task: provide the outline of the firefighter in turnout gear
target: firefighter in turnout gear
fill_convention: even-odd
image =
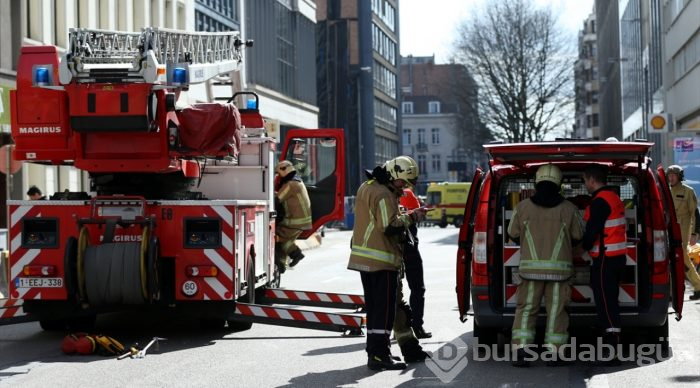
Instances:
[[[275,198],[277,213],[275,256],[276,263],[281,274],[286,271],[286,256],[292,259],[288,266],[293,267],[305,257],[300,248],[295,244],[296,238],[304,231],[312,228],[312,220],[310,202],[306,188],[300,177],[296,177],[296,169],[290,161],[284,160],[279,163],[275,170],[279,178],[277,185]]]
[[[574,272],[572,244],[581,238],[583,234],[582,224],[577,207],[563,197],[560,193],[562,175],[560,169],[552,164],[545,164],[537,170],[535,178],[535,195],[517,204],[508,228],[508,235],[514,240],[520,242],[520,255],[519,274],[521,281],[516,292],[517,306],[512,331],[512,342],[517,351],[516,359],[512,361],[514,366],[529,366],[529,361],[525,360],[528,346],[533,344],[535,339],[535,323],[543,295],[547,313],[545,344],[554,352],[568,342],[568,329],[569,319],[565,309],[570,300],[571,292],[569,281]],[[561,361],[551,361],[547,365],[560,365]]]
[[[599,325],[603,331],[603,339],[605,343],[616,349],[621,337],[621,322],[618,298],[619,294],[619,285],[621,281],[626,263],[626,228],[625,207],[614,187],[607,186],[607,167],[597,164],[590,164],[584,171],[583,177],[585,185],[592,198],[584,214],[586,224],[581,246],[587,251],[592,259],[591,278],[591,287],[593,291]],[[620,361],[615,354],[613,349],[613,354],[603,354],[604,365],[612,366],[619,365]]]
[[[697,208],[697,201],[696,194],[691,187],[682,183],[684,179],[684,173],[682,167],[676,165],[672,165],[667,168],[666,172],[674,204],[677,220],[680,225],[681,230],[684,261],[686,268],[686,277],[693,287],[694,292],[690,297],[691,301],[700,299],[700,278],[694,264],[690,259],[688,252],[688,245],[694,246],[698,239],[695,226],[698,221],[695,216]]]
[[[413,162],[407,157],[400,156],[376,167],[370,174],[371,178],[364,182],[357,191],[355,205],[355,221],[351,244],[351,253],[347,269],[359,271],[364,291],[367,325],[367,341],[368,367],[373,370],[400,369],[406,368],[406,364],[393,358],[390,351],[390,337],[396,313],[399,272],[402,262],[402,246],[407,227],[424,219],[426,211],[418,210],[404,214],[399,213],[399,197],[404,189],[418,174]]]

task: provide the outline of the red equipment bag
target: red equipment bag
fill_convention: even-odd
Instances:
[[[209,103],[191,105],[177,112],[177,118],[180,124],[179,131],[181,144],[186,147],[207,154],[215,154],[223,150],[227,151],[230,156],[237,157],[240,147],[240,139],[241,117],[237,108],[232,104]]]

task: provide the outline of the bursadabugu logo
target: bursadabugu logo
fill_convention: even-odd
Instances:
[[[433,349],[428,349],[432,351],[432,356],[425,360],[426,366],[444,383],[450,383],[468,364],[468,356],[467,358],[468,346],[458,335],[447,329],[443,329],[434,334],[434,338],[453,338],[452,340],[438,347],[438,344],[435,344]]]

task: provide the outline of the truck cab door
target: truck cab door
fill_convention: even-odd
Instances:
[[[306,239],[325,223],[335,220],[342,220],[344,216],[344,190],[345,177],[344,134],[343,129],[291,129],[287,133],[281,154],[281,160],[288,160],[293,163],[297,171],[297,176],[301,177],[308,192],[311,206],[313,229],[303,231],[299,238]]]
[[[683,253],[682,249],[686,249],[682,244],[682,240],[680,226],[677,221],[673,200],[663,166],[658,166],[657,171],[661,188],[666,199],[665,210],[669,216],[668,219],[667,229],[669,245],[669,250],[670,270],[672,287],[671,292],[672,302],[672,306],[676,314],[678,321],[682,315],[683,305],[683,301],[685,290],[685,266]]]
[[[483,171],[478,167],[475,172],[464,209],[464,221],[460,228],[458,243],[458,250],[456,264],[456,288],[460,320],[464,323],[467,319],[467,313],[470,309],[471,268],[473,239],[474,235],[474,221],[476,213],[476,207],[479,203],[478,198],[484,175]]]

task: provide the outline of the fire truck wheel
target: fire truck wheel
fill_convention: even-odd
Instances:
[[[67,324],[65,319],[46,319],[39,321],[40,327],[45,331],[61,331],[66,330]]]
[[[281,274],[277,265],[273,264],[274,268],[273,273],[273,277],[271,281],[268,285],[269,288],[279,288],[281,285]]]
[[[661,349],[665,354],[669,349],[669,323],[668,318],[665,323],[661,326],[648,328],[646,331],[646,340],[642,343],[660,345]]]
[[[78,278],[77,277],[77,252],[78,240],[74,237],[69,237],[66,242],[66,246],[64,254],[64,270],[65,286],[69,300],[77,297]]]
[[[76,270],[77,272],[77,278],[78,290],[81,301],[86,299],[85,282],[85,268],[84,270],[85,253],[86,249],[89,244],[90,239],[87,228],[84,226],[80,229],[77,248]]]
[[[155,300],[159,299],[160,290],[159,281],[159,271],[158,267],[159,255],[159,239],[155,236],[151,238],[148,249],[148,271],[147,269],[148,279],[149,301],[152,302]]]

